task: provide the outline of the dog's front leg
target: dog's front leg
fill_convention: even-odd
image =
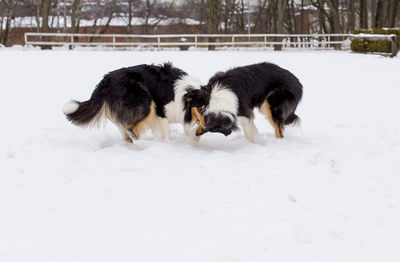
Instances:
[[[244,132],[246,139],[250,142],[254,143],[255,141],[255,139],[258,135],[258,130],[254,122],[254,118],[250,118],[250,119],[246,117],[238,117],[238,120]]]
[[[191,143],[193,146],[197,146],[199,142],[200,138],[201,137],[196,135],[196,131],[198,127],[198,126],[196,123],[195,125],[191,124],[185,124],[184,127],[184,131],[187,136],[191,139]]]
[[[170,140],[170,133],[169,122],[167,118],[161,118],[160,121],[160,126],[162,137],[163,139],[167,141]]]

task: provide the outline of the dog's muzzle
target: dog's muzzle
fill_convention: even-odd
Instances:
[[[220,133],[226,136],[228,136],[233,132],[230,130],[226,130],[214,129],[210,129],[210,130],[206,128],[204,128],[202,127],[200,125],[196,131],[196,136],[200,136],[208,132],[216,133]]]
[[[233,132],[231,130],[225,130],[221,132],[226,136],[228,136]]]

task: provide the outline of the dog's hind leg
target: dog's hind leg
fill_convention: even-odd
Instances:
[[[135,125],[131,124],[133,125],[128,126],[126,130],[126,132],[128,135],[130,139],[130,142],[133,142],[135,140],[139,140],[140,138],[140,134],[138,130]],[[126,140],[129,142],[129,139]]]
[[[119,127],[120,130],[124,140],[130,143],[133,143],[133,141],[129,133],[127,128]]]
[[[255,142],[255,139],[258,134],[258,130],[254,122],[254,118],[250,118],[250,119],[246,117],[238,117],[238,121],[240,124],[244,132],[245,136],[247,140],[253,143]]]
[[[156,114],[155,109],[155,105],[153,101],[151,104],[149,113],[141,120],[138,122],[131,123],[127,128],[127,131],[129,135],[132,140],[136,140],[140,139],[140,136],[149,128],[153,130],[159,125],[159,118]]]
[[[121,123],[117,120],[115,114],[112,113],[109,107],[110,106],[105,106],[105,111],[106,117],[118,127],[124,140],[130,143],[134,142],[133,141],[129,133],[127,128]]]
[[[277,138],[281,138],[285,137],[283,135],[284,128],[282,124],[276,123],[276,122],[273,117],[270,106],[267,100],[265,100],[265,102],[261,105],[259,109],[260,113],[266,116],[270,123],[273,127],[275,131],[275,137]]]

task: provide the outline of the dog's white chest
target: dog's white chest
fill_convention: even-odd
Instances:
[[[181,101],[177,101],[179,98],[172,101],[165,106],[165,113],[167,118],[170,123],[183,123],[184,117],[183,104]]]

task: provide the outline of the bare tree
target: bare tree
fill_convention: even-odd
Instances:
[[[187,4],[190,8],[192,10],[196,13],[195,17],[199,20],[200,24],[199,26],[201,31],[211,34],[219,32],[220,26],[223,19],[229,20],[229,15],[228,13],[223,14],[222,9],[223,11],[223,0],[188,0]],[[225,1],[225,7],[228,2],[229,8],[231,8],[230,4],[231,5],[236,3],[236,1]],[[228,17],[224,17],[224,15],[228,16]]]
[[[79,23],[80,19],[79,12],[81,1],[82,0],[73,0],[71,12],[71,32],[73,33],[77,33],[79,30]]]
[[[331,28],[330,33],[339,33],[340,31],[340,27],[339,8],[339,0],[327,0],[327,3],[329,7],[330,12],[329,13],[329,22],[331,26],[329,27]],[[360,0],[362,1],[364,0]]]
[[[150,22],[151,17],[153,13],[155,5],[157,4],[158,0],[145,0],[144,17],[144,32],[148,34],[151,28],[151,27],[157,25],[161,20],[159,17],[155,22],[151,23]]]
[[[41,8],[42,26],[42,32],[49,32],[49,16],[51,4],[51,0],[42,0],[41,3]]]
[[[102,34],[104,34],[108,28],[113,18],[116,2],[116,0],[112,0],[111,7],[108,18],[105,25],[102,28],[99,33]]]
[[[174,6],[174,1],[149,0],[144,0],[144,5],[141,12],[142,13],[141,17],[144,19],[143,30],[144,33],[148,33],[152,32],[157,25],[164,20],[168,19],[167,14]]]
[[[97,30],[97,25],[100,15],[101,4],[101,0],[95,0],[95,6],[96,4],[95,11],[95,12],[93,24],[91,31],[92,34],[95,34]],[[93,36],[90,38],[90,42],[93,42],[95,38]],[[104,15],[104,11],[103,10],[103,14],[101,15]],[[101,16],[101,17],[102,18],[104,16]]]
[[[5,13],[6,14],[5,19],[5,27],[4,31],[1,31],[1,43],[6,46],[8,45],[9,41],[9,36],[11,28],[11,22],[14,17],[14,13],[15,1],[13,0],[5,0],[4,3],[6,8]],[[3,26],[4,22],[4,17],[2,20],[2,25],[0,26]],[[4,12],[2,15],[4,16]]]
[[[388,11],[388,19],[387,26],[391,28],[394,28],[395,26],[396,19],[398,11],[399,1],[400,0],[389,0]]]
[[[128,33],[131,33],[132,29],[132,24],[133,12],[134,0],[128,0],[128,20],[129,18],[128,23]]]
[[[371,27],[375,27],[376,21],[375,23],[376,13],[376,0],[371,0],[371,19],[370,23]],[[353,5],[353,10],[352,10],[354,13],[354,7]],[[354,29],[353,27],[352,29]]]
[[[284,20],[283,22],[284,14],[285,10],[287,6],[288,0],[275,0],[275,16],[276,24],[275,33],[284,33]]]
[[[360,0],[360,5],[359,22],[360,28],[368,28],[368,9],[367,0]]]
[[[258,2],[256,8],[257,12],[255,14],[255,18],[253,18],[254,23],[254,27],[256,31],[260,31],[260,32],[264,31],[268,31],[265,20],[263,18],[267,17],[266,14],[268,5],[267,4],[269,3],[268,0],[258,0]]]
[[[63,0],[63,19],[64,23],[63,28],[63,33],[66,33],[67,31],[67,15],[66,0]]]

